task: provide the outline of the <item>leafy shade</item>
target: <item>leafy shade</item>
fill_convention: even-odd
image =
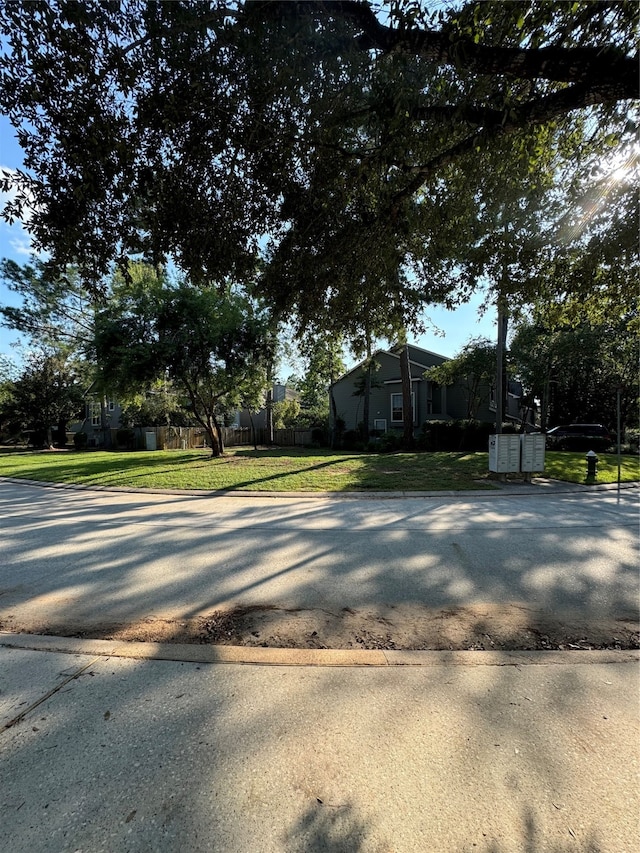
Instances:
[[[35,258],[30,263],[21,266],[11,259],[0,260],[0,278],[9,289],[19,295],[23,301],[22,307],[0,305],[0,324],[29,336],[35,342],[68,349],[84,357],[90,353],[94,336],[94,315],[100,303],[87,292],[74,269],[70,268],[60,275],[54,275],[43,261]]]
[[[636,2],[462,2],[430,15],[415,0],[392,0],[381,7],[367,0],[310,0],[306,2],[146,2],[16,2],[0,6],[0,101],[12,121],[25,154],[25,171],[5,175],[0,186],[14,193],[4,213],[9,220],[31,213],[30,227],[36,247],[48,250],[59,269],[77,261],[83,277],[97,285],[115,260],[142,255],[155,264],[170,255],[194,282],[242,280],[261,252],[270,260],[262,286],[271,304],[308,325],[330,318],[350,335],[365,320],[372,335],[386,328],[417,328],[421,310],[430,302],[456,303],[476,285],[469,277],[460,290],[451,277],[474,229],[477,179],[501,161],[508,163],[514,181],[526,185],[548,165],[548,147],[569,160],[598,155],[605,145],[636,134],[626,112],[638,92]]]
[[[207,433],[213,456],[221,455],[224,449],[220,422],[228,410],[239,407],[242,400],[257,387],[263,388],[266,381],[265,364],[269,355],[269,320],[244,296],[196,288],[184,283],[173,286],[146,267],[139,265],[132,269],[132,286],[123,289],[119,299],[108,306],[97,318],[96,345],[105,376],[114,389],[125,392],[142,388],[165,374],[188,399],[191,412]]]

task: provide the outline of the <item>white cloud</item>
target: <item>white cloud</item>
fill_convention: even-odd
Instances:
[[[29,256],[33,254],[33,252],[30,241],[27,239],[14,238],[9,240],[9,244],[15,254]]]

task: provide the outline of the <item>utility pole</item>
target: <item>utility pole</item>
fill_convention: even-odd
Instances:
[[[497,346],[496,350],[497,356],[496,383],[496,410],[495,433],[502,434],[502,428],[504,408],[504,388],[505,384],[504,367],[504,356],[506,340],[506,335],[508,318],[505,310],[504,310],[502,297],[499,297],[498,304],[498,327]]]
[[[507,291],[508,278],[507,247],[508,224],[505,217],[503,228],[504,233],[503,250],[502,278],[497,299],[497,321],[498,325],[496,355],[497,364],[496,375],[496,411],[495,434],[501,434],[505,405],[505,388],[504,357],[506,342],[508,314],[505,302],[505,295]]]

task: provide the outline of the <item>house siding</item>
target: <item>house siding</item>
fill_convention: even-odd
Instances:
[[[466,419],[468,414],[467,391],[466,384],[461,382],[441,387],[424,378],[423,373],[430,367],[439,365],[447,361],[446,357],[413,346],[409,346],[410,366],[414,396],[414,429],[418,430],[427,420],[451,420]],[[386,351],[379,351],[374,354],[375,361],[379,364],[379,369],[373,373],[373,385],[370,396],[369,429],[373,429],[375,420],[387,420],[387,430],[402,430],[403,423],[391,420],[391,395],[402,392],[399,355]],[[354,395],[356,383],[364,371],[361,363],[344,375],[333,385],[332,390],[338,417],[344,420],[346,430],[355,430],[363,419],[364,399]],[[475,416],[479,421],[495,422],[495,407],[491,405],[489,383],[484,383],[480,390],[482,401],[476,410]],[[518,383],[511,382],[510,388],[514,392],[519,389],[520,393],[509,393],[507,400],[507,417],[517,420],[520,415],[520,401],[521,390]],[[432,404],[429,412],[429,396]]]
[[[403,423],[392,421],[391,394],[402,394],[400,359],[398,355],[380,350],[374,357],[380,368],[373,371],[372,378],[373,385],[370,396],[369,429],[373,429],[374,421],[378,419],[385,419],[389,430],[403,428]],[[429,392],[432,392],[433,401],[437,407],[443,397],[442,389],[433,388],[432,384],[423,377],[424,371],[445,361],[445,357],[410,346],[410,368],[414,398],[414,427],[418,427],[429,417],[437,417],[439,414],[428,415]],[[362,365],[358,365],[334,384],[332,389],[338,416],[345,421],[345,428],[349,430],[356,429],[363,419],[364,399],[354,395],[357,381],[364,371]]]

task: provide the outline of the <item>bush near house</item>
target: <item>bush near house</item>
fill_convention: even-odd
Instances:
[[[134,450],[135,448],[135,433],[133,429],[129,428],[119,428],[116,433],[116,444],[119,449]]]
[[[472,420],[432,421],[426,422],[416,440],[415,450],[425,452],[488,452],[489,437],[495,433],[495,423]],[[402,447],[402,435],[400,430],[391,430],[380,434],[372,429],[370,440],[365,444],[360,430],[347,430],[341,436],[339,447],[344,450],[353,451],[366,451],[376,453],[387,453],[400,451]],[[518,425],[510,422],[502,424],[502,432],[506,434],[514,434],[518,432]]]
[[[626,451],[631,453],[640,451],[640,429],[628,427],[625,431],[624,438],[624,443],[626,446]]]
[[[425,423],[417,440],[418,449],[431,452],[455,452],[459,451],[476,452],[486,452],[488,448],[489,437],[495,433],[495,423],[472,420],[454,420],[452,421],[430,421]],[[505,423],[502,427],[503,433],[512,434],[517,433],[517,427],[512,423]]]
[[[403,436],[398,432],[393,432],[387,431],[378,436],[374,436],[368,444],[367,448],[370,452],[387,453],[393,453],[401,450]]]
[[[87,434],[83,432],[76,432],[74,435],[74,446],[76,450],[84,450],[87,448],[88,438]]]

